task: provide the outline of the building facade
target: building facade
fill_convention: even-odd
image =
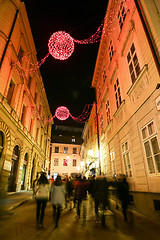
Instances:
[[[124,1],[116,0],[109,0],[102,35],[93,78],[92,85],[96,90],[97,111],[99,128],[100,154],[100,160],[102,171],[109,177],[115,177],[120,173],[126,174],[128,180],[133,201],[138,211],[155,219],[160,219],[160,146],[159,138],[160,134],[160,114],[159,110],[160,96],[160,32],[158,27],[160,24],[160,2],[157,0],[128,0]],[[93,125],[88,123],[87,129]]]
[[[81,165],[81,158],[80,153],[82,141],[81,136],[82,132],[81,128],[62,126],[56,126],[56,128],[53,132],[51,147],[50,164],[50,176],[55,178],[58,174],[62,176],[62,178],[72,176],[72,177],[80,173]]]
[[[15,192],[13,191],[27,190],[32,187],[32,183],[36,176],[37,172],[48,171],[49,157],[49,149],[51,138],[51,123],[47,120],[51,119],[51,114],[42,79],[39,69],[33,69],[37,62],[36,51],[32,34],[24,3],[19,0],[14,0],[12,1],[1,1],[0,4],[0,192],[2,196],[8,191]],[[30,61],[33,65],[29,64]]]

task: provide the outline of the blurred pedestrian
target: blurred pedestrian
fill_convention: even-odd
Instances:
[[[35,179],[33,182],[33,198],[37,197],[36,196],[36,189],[38,178],[38,172]]]
[[[66,192],[67,190],[66,202],[69,203],[69,209],[71,212],[72,208],[73,196],[73,189],[74,191],[73,183],[71,178],[68,178],[66,182]]]
[[[121,175],[121,176],[118,180],[117,187],[117,191],[118,197],[121,203],[122,210],[124,218],[124,221],[128,222],[127,221],[127,211],[129,203],[129,186],[125,175]]]
[[[66,191],[64,183],[61,181],[61,177],[58,175],[56,179],[52,185],[51,188],[51,203],[53,207],[53,218],[55,222],[55,228],[59,227],[58,226],[58,224],[61,212],[62,206],[63,205],[65,204],[65,199]]]
[[[101,223],[104,228],[105,226],[105,212],[106,208],[108,205],[108,183],[107,179],[103,176],[98,176],[95,181],[93,188],[93,195],[95,203],[95,209],[96,219],[98,219],[99,215],[99,209],[101,212]]]
[[[82,201],[85,201],[86,201],[87,197],[88,184],[87,183],[85,179],[83,180],[80,175],[78,179],[78,180],[75,186],[75,200],[77,203],[77,218],[80,219],[81,213],[81,207]],[[83,202],[83,219],[85,222],[86,214],[85,202]]]
[[[49,183],[47,179],[46,174],[45,172],[42,172],[40,177],[37,182],[36,191],[36,201],[37,205],[36,218],[37,227],[40,229],[43,228],[43,222],[45,211],[46,205],[49,198],[49,196],[50,188]]]

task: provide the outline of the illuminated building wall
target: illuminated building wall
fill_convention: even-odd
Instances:
[[[52,174],[56,179],[57,174],[61,175],[62,178],[64,178],[67,176],[71,176],[72,173],[77,173],[77,175],[80,171],[80,151],[81,145],[72,144],[60,143],[52,143],[51,146],[52,146],[51,155],[51,164],[50,175],[52,178]]]
[[[158,27],[160,24],[160,1],[143,0],[135,1],[131,0],[123,1],[112,1],[110,0],[108,4],[105,21],[95,68],[92,85],[96,90],[96,97],[99,126],[100,146],[101,156],[106,156],[102,161],[102,171],[109,177],[114,178],[119,174],[123,173],[127,175],[127,179],[129,183],[132,197],[136,207],[141,212],[154,218],[160,219],[156,204],[160,202],[160,144],[159,140],[160,130],[160,91],[159,87],[160,79],[160,32]]]
[[[50,176],[51,178],[53,174],[55,179],[58,173],[60,175],[63,177],[67,176],[71,176],[72,173],[76,173],[76,174],[80,173],[80,163],[81,159],[80,152],[82,141],[81,135],[84,128],[66,126],[60,125],[55,125],[53,129],[52,134],[50,161]]]
[[[51,114],[41,75],[39,70],[32,72],[26,62],[21,59],[27,55],[30,61],[34,63],[37,62],[35,46],[27,15],[24,4],[18,0],[14,0],[12,1],[1,1],[0,6],[0,91],[0,191],[3,196],[8,191],[17,191],[30,189],[33,181],[36,177],[36,173],[43,170],[48,171],[49,153],[51,130],[51,124],[46,121],[51,118]],[[14,67],[14,61],[18,61],[29,71],[25,71]]]

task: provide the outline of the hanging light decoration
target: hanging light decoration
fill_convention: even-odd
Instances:
[[[70,114],[69,110],[65,107],[63,106],[59,107],[56,109],[55,115],[58,119],[63,121],[64,120],[68,119]]]
[[[49,52],[55,59],[64,60],[68,59],[72,54],[74,50],[74,40],[69,34],[64,31],[59,31],[54,33],[53,33],[49,40],[48,44]]]

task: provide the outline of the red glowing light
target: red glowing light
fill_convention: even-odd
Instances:
[[[68,59],[72,54],[74,50],[74,40],[69,34],[64,31],[59,31],[54,33],[53,33],[50,38],[48,44],[49,52],[55,59],[64,60]]]
[[[55,115],[59,120],[64,120],[68,119],[68,118],[70,114],[69,110],[65,107],[64,106],[60,106],[62,107],[58,107],[56,110]]]

